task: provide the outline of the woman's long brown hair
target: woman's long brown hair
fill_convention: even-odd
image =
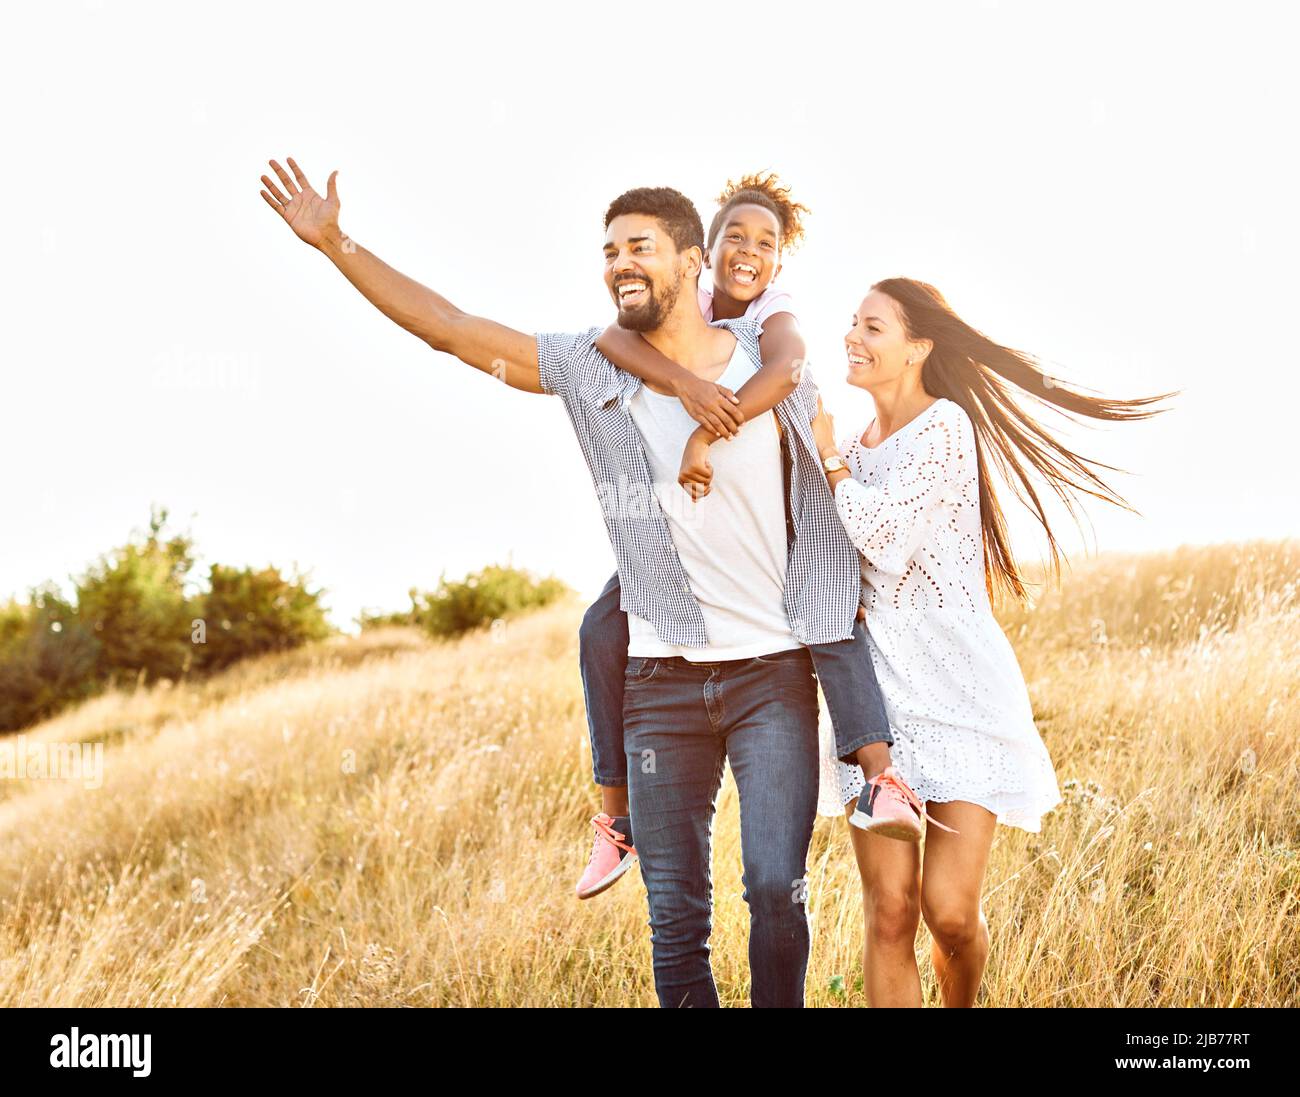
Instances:
[[[1004,515],[994,491],[986,454],[990,452],[1000,473],[1043,526],[1050,547],[1052,572],[1059,580],[1061,552],[1032,480],[1031,469],[1049,485],[1078,523],[1075,495],[1082,492],[1136,513],[1093,469],[1122,470],[1076,454],[1056,440],[1018,405],[1007,382],[1034,399],[1076,417],[1116,421],[1144,420],[1169,409],[1148,407],[1177,392],[1124,400],[1085,395],[1045,373],[1032,355],[998,344],[962,320],[934,286],[910,278],[889,278],[871,287],[895,300],[910,340],[931,339],[933,348],[922,366],[921,383],[929,395],[948,398],[963,408],[974,426],[978,467],[980,516],[983,536],[986,586],[991,599],[997,582],[1020,600],[1026,598],[1025,583],[1011,551]]]

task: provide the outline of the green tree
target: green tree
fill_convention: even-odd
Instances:
[[[141,542],[133,541],[100,557],[76,583],[78,617],[99,643],[95,677],[110,682],[144,674],[144,679],[175,678],[189,669],[193,657],[189,626],[197,608],[183,590],[194,560],[192,539],[182,534],[163,541],[160,533],[168,515],[166,509],[151,514],[149,535]]]
[[[333,633],[319,600],[323,590],[309,591],[305,585],[305,577],[283,578],[275,567],[260,570],[242,569],[215,564],[210,569],[209,592],[201,598],[200,616],[206,625],[206,642],[196,646],[196,663],[205,671],[221,669],[241,659],[267,652],[290,649],[312,640],[324,638]]]
[[[436,636],[453,636],[487,624],[498,618],[505,619],[525,611],[547,605],[569,592],[567,585],[553,577],[538,579],[526,571],[509,566],[490,565],[460,581],[447,581],[444,572],[435,591],[422,594],[412,591],[411,621]]]
[[[31,589],[27,604],[12,600],[0,607],[0,731],[14,731],[45,718],[68,703],[86,697],[96,690],[94,676],[99,644],[79,620],[75,608],[61,596],[55,583]]]

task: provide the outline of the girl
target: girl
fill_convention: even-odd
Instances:
[[[990,609],[995,580],[1022,599],[1025,586],[1013,558],[988,463],[991,454],[1046,530],[1054,571],[1059,575],[1059,549],[1025,466],[1032,466],[1074,513],[1072,494],[1081,491],[1132,510],[1078,456],[1056,441],[1014,402],[1007,382],[1043,403],[1098,420],[1146,419],[1162,410],[1145,407],[1173,393],[1125,401],[1085,396],[1043,374],[1030,356],[999,345],[964,323],[931,285],[898,277],[877,283],[859,306],[845,339],[850,383],[871,393],[877,415],[865,429],[836,443],[832,418],[821,408],[812,426],[822,457],[839,457],[848,467],[827,473],[840,518],[860,552],[871,653],[886,703],[893,740],[891,765],[871,780],[836,760],[841,799],[852,822],[885,789],[900,793],[913,809],[898,826],[911,842],[881,842],[865,832],[850,830],[863,885],[866,928],[864,988],[871,1006],[920,1006],[922,997],[913,944],[920,916],[933,932],[933,962],[945,1006],[970,1006],[975,999],[990,945],[979,897],[995,822],[1038,832],[1042,815],[1061,801],[1051,760],[1033,722],[1028,693],[1012,648]],[[922,817],[928,821],[923,871],[918,845]]]
[[[729,182],[708,232],[705,262],[712,272],[713,290],[699,289],[701,310],[706,320],[756,318],[763,324],[760,345],[763,367],[736,392],[700,379],[668,362],[638,334],[612,325],[595,345],[616,365],[642,378],[663,378],[665,365],[685,376],[678,387],[684,408],[701,424],[685,445],[678,481],[695,498],[708,494],[712,475],[708,450],[717,439],[733,437],[743,424],[769,412],[798,386],[805,352],[789,296],[773,284],[782,267],[783,252],[801,242],[806,207],[794,201],[773,172]],[[585,616],[580,631],[580,662],[592,748],[594,778],[602,792],[602,811],[591,820],[596,831],[588,864],[576,888],[579,899],[600,894],[623,875],[636,858],[627,794],[627,762],[623,744],[622,710],[629,630],[616,572]],[[809,645],[834,733],[838,757],[857,765],[868,779],[882,772],[889,763],[887,718],[866,645],[865,627],[858,621],[852,639],[831,644]],[[869,825],[885,825],[910,813],[909,807],[889,789]]]

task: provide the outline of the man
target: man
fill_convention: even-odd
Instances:
[[[711,820],[725,760],[730,762],[740,797],[745,896],[751,911],[750,962],[754,1006],[801,1006],[809,947],[803,876],[815,813],[819,766],[817,684],[807,646],[852,640],[861,582],[858,557],[836,514],[809,425],[818,402],[808,373],[774,412],[749,422],[716,454],[708,520],[654,503],[675,483],[687,418],[675,399],[617,368],[594,346],[603,326],[572,334],[526,334],[460,311],[443,297],[393,269],[340,232],[334,172],[322,199],[290,158],[293,177],[271,160],[284,192],[265,174],[263,196],[303,240],[322,251],[379,311],[432,346],[523,391],[561,396],[601,498],[631,632],[624,712],[631,812],[650,911],[656,991],[663,1006],[718,1006],[709,960]],[[668,188],[640,188],[617,198],[606,214],[605,281],[623,326],[636,330],[670,362],[708,380],[727,378],[736,387],[761,365],[757,324],[743,319],[705,323],[698,304],[697,282],[703,259],[703,227],[690,200]],[[778,422],[788,444],[791,475],[784,477]]]

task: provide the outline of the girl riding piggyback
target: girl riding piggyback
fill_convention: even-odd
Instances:
[[[794,201],[774,173],[762,173],[727,183],[706,236],[705,266],[711,270],[712,288],[698,287],[700,309],[707,322],[744,318],[759,321],[761,365],[736,392],[679,369],[673,393],[698,425],[685,444],[678,479],[682,488],[697,501],[709,494],[713,471],[708,455],[714,442],[735,437],[743,427],[781,432],[774,410],[799,384],[806,350],[796,317],[793,297],[776,284],[786,252],[802,242],[807,207]],[[601,788],[602,810],[591,820],[596,831],[589,861],[576,890],[580,899],[598,895],[619,879],[636,859],[629,807],[622,717],[629,634],[617,572],[584,616],[580,632],[580,659],[596,784]],[[889,766],[892,737],[866,643],[864,625],[857,621],[852,639],[809,647],[835,734],[837,756],[847,764],[862,766],[863,780],[874,781]],[[644,380],[662,378],[667,360],[637,332],[613,324],[595,342],[612,363]],[[908,810],[891,788],[881,788],[873,818],[857,821],[888,836],[892,819]]]

